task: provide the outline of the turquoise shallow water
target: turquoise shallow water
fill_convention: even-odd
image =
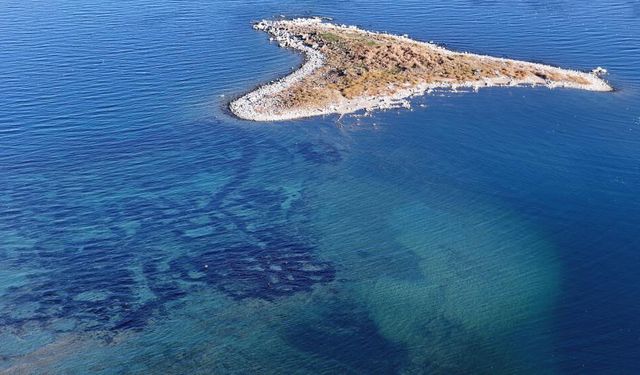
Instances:
[[[530,374],[636,374],[640,369],[640,282],[639,278],[640,174],[640,4],[634,0],[587,4],[574,1],[407,1],[403,2],[217,1],[0,1],[0,338],[0,373],[153,373]],[[325,15],[339,22],[436,41],[454,49],[524,59],[585,70],[604,65],[617,92],[608,94],[542,89],[488,89],[475,93],[439,93],[416,99],[412,110],[381,111],[370,117],[329,117],[270,124],[243,122],[230,117],[223,108],[230,98],[292,70],[302,59],[269,43],[266,36],[250,29],[251,20],[280,16]]]

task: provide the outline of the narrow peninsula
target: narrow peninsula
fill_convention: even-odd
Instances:
[[[407,37],[362,30],[354,26],[336,25],[319,18],[300,18],[289,20],[265,20],[255,24],[254,28],[268,33],[280,46],[301,51],[305,57],[305,62],[300,68],[284,78],[262,86],[230,103],[230,110],[239,118],[256,121],[272,121],[293,119],[334,113],[345,114],[357,111],[400,106],[408,106],[407,98],[437,89],[478,88],[497,86],[545,86],[550,88],[561,87],[594,91],[612,91],[612,87],[598,76],[603,70],[599,68],[590,73],[571,70],[535,63],[448,50],[435,44],[415,41]]]

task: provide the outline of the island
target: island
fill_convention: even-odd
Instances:
[[[614,89],[600,77],[605,70],[599,67],[591,72],[582,72],[535,63],[449,50],[435,44],[412,40],[408,37],[363,30],[355,26],[337,25],[320,18],[299,18],[295,19],[265,20],[253,24],[255,29],[267,32],[281,47],[294,49],[304,53],[305,61],[297,70],[279,80],[263,85],[228,104],[231,112],[241,119],[257,121],[273,121],[294,119],[329,114],[345,114],[363,110],[383,109],[409,105],[408,98],[438,89],[479,88],[497,86],[545,86],[551,88],[559,87],[604,92]]]

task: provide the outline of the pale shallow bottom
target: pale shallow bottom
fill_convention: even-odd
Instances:
[[[0,374],[120,374],[387,373],[498,374],[527,373],[637,374],[640,284],[638,261],[640,126],[640,89],[637,10],[631,2],[539,4],[529,2],[478,4],[463,1],[407,2],[305,3],[288,1],[202,2],[83,3],[53,0],[44,4],[16,3],[0,11],[0,42],[3,46],[0,125]],[[491,88],[475,93],[437,93],[413,100],[413,110],[384,110],[367,117],[330,116],[298,121],[258,124],[234,119],[222,109],[230,96],[289,73],[300,58],[267,43],[267,37],[250,29],[250,22],[282,13],[330,15],[345,23],[449,43],[451,47],[587,69],[595,62],[608,68],[617,91],[609,95],[567,90]],[[286,257],[300,257],[301,263],[283,263]]]

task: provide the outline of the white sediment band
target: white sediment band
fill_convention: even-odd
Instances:
[[[339,25],[323,22],[322,18],[297,18],[299,19],[273,21],[264,20],[255,24],[254,28],[271,34],[281,47],[291,48],[301,51],[305,56],[305,62],[298,70],[276,81],[261,86],[257,89],[231,102],[229,108],[239,118],[255,121],[277,121],[331,114],[347,114],[362,110],[385,109],[409,105],[407,98],[420,95],[435,89],[447,89],[470,88],[475,90],[485,87],[508,86],[545,86],[551,88],[559,87],[604,92],[614,90],[609,84],[595,74],[534,63],[463,52],[454,52],[431,43],[416,41],[404,36],[362,30],[354,26]],[[276,95],[308,76],[325,63],[325,56],[318,50],[304,44],[301,38],[286,30],[290,25],[311,26],[328,30],[350,30],[372,35],[384,36],[396,39],[404,43],[412,43],[429,47],[443,54],[471,56],[496,62],[511,62],[537,69],[553,74],[573,74],[586,80],[589,84],[581,84],[570,81],[552,81],[537,77],[515,80],[507,76],[501,76],[470,81],[448,83],[444,82],[419,84],[400,89],[391,95],[381,96],[366,96],[349,99],[343,97],[325,108],[311,109],[282,108],[274,99]]]

